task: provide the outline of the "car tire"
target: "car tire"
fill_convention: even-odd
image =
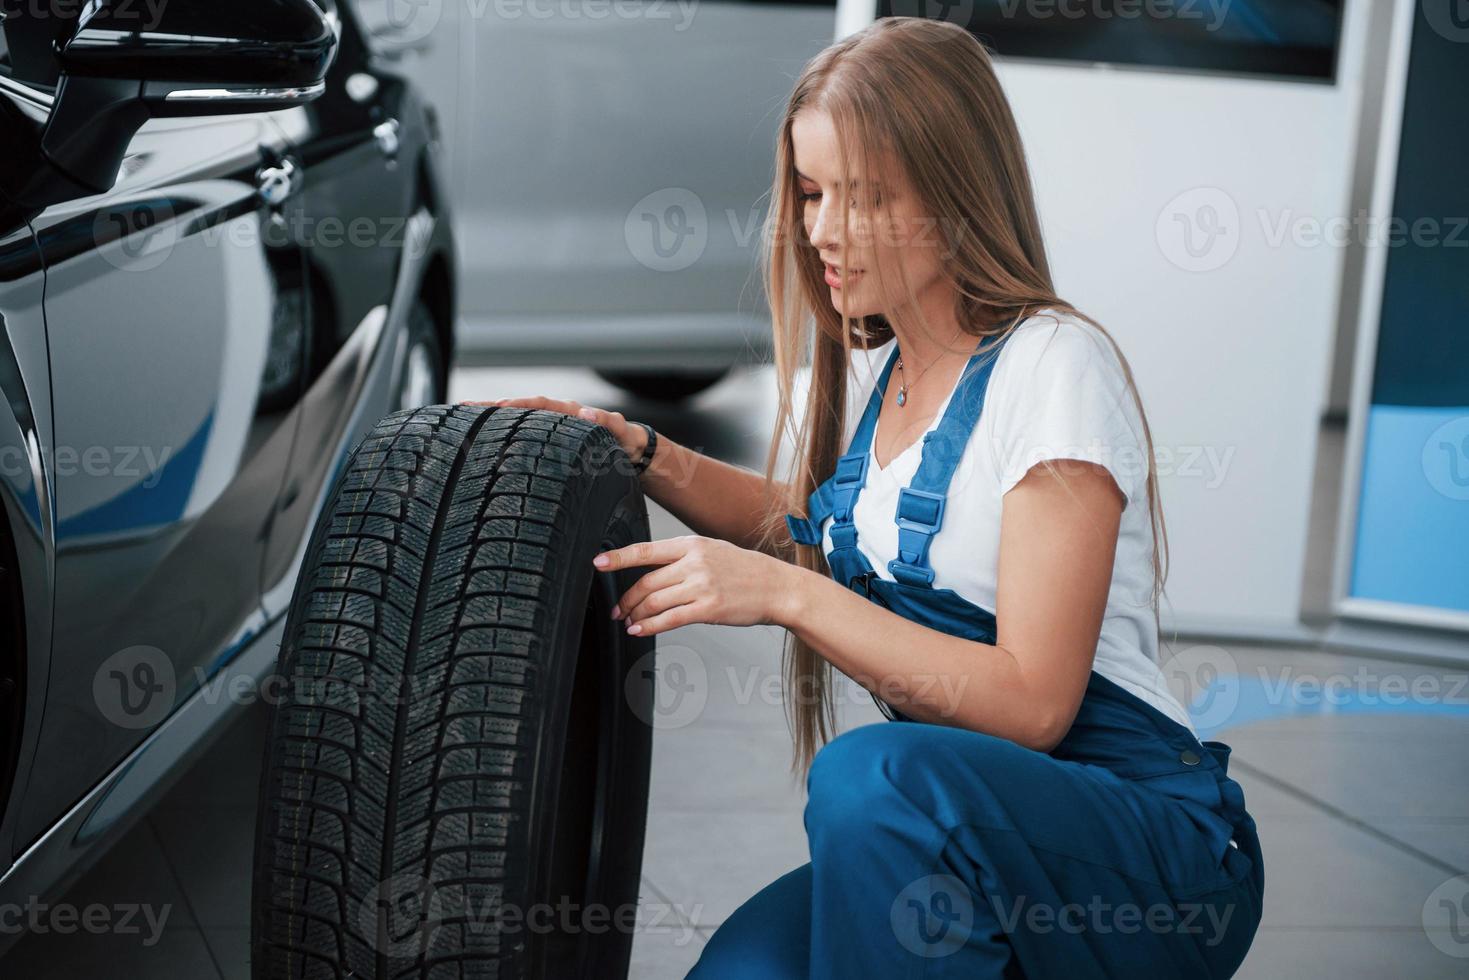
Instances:
[[[596,572],[594,553],[648,539],[647,507],[626,456],[605,427],[550,411],[437,405],[388,415],[358,444],[315,527],[285,626],[259,803],[252,902],[252,966],[254,978],[401,977],[609,978],[626,976],[637,907],[651,756],[653,638],[629,636],[609,610],[639,571]]]
[[[639,397],[657,401],[676,402],[687,399],[715,385],[730,373],[727,368],[707,371],[640,371],[597,369],[596,373],[605,380]]]

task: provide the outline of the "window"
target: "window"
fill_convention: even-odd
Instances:
[[[1462,162],[1469,149],[1469,105],[1449,94],[1461,91],[1465,67],[1464,36],[1450,29],[1452,12],[1415,4],[1396,154],[1379,149],[1379,159],[1396,160],[1391,209],[1353,233],[1353,245],[1385,255],[1381,271],[1364,273],[1364,282],[1380,274],[1381,299],[1373,342],[1371,320],[1364,320],[1362,345],[1373,352],[1371,377],[1352,407],[1362,406],[1357,446],[1358,496],[1355,530],[1344,546],[1351,548],[1352,566],[1345,593],[1348,601],[1397,605],[1402,611],[1394,617],[1381,605],[1362,609],[1372,617],[1411,619],[1460,630],[1469,624],[1469,578],[1464,575],[1464,542],[1469,535],[1469,336],[1469,284],[1463,276],[1469,237],[1469,185],[1463,180]],[[1390,131],[1381,136],[1383,148],[1394,138]]]
[[[26,7],[0,0],[0,47],[0,73],[34,87],[50,90],[54,88],[59,76],[59,68],[51,51],[54,33],[63,33],[70,25],[69,19],[56,17],[42,18],[26,15]]]
[[[1103,63],[1330,81],[1334,79],[1341,23],[1342,0],[1264,0],[1260,3],[1234,4],[1217,0],[978,0],[941,6],[924,0],[878,0],[878,16],[918,15],[953,21],[967,28],[999,56],[1090,63]]]

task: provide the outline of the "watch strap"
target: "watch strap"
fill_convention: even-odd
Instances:
[[[647,432],[647,440],[641,457],[635,461],[633,466],[634,472],[640,474],[645,471],[653,458],[656,451],[657,435],[652,426],[644,422],[636,421],[633,423],[642,427]]]

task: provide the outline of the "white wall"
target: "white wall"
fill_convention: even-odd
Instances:
[[[1335,331],[1342,248],[1278,237],[1283,221],[1323,221],[1346,213],[1357,93],[1349,79],[1336,86],[1015,64],[1001,71],[1027,142],[1059,291],[1111,329],[1134,367],[1157,448],[1172,563],[1168,592],[1177,626],[1294,624],[1298,615],[1316,437]],[[1222,230],[1209,248],[1195,223],[1196,258],[1185,250],[1186,221],[1205,221],[1212,207]]]

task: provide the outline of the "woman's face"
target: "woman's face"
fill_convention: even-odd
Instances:
[[[838,187],[838,140],[829,114],[817,109],[803,109],[794,116],[791,133],[805,233],[825,264],[825,279],[834,309],[852,318],[884,313],[891,317],[908,301],[902,277],[906,276],[921,306],[937,292],[951,290],[943,274],[944,237],[937,221],[924,210],[901,170],[890,162],[877,175],[850,174],[855,186],[843,194]],[[847,267],[841,266],[844,210],[847,223]],[[873,182],[866,192],[876,195],[877,210],[864,191],[864,175]],[[879,286],[872,271],[881,261],[884,282]]]

